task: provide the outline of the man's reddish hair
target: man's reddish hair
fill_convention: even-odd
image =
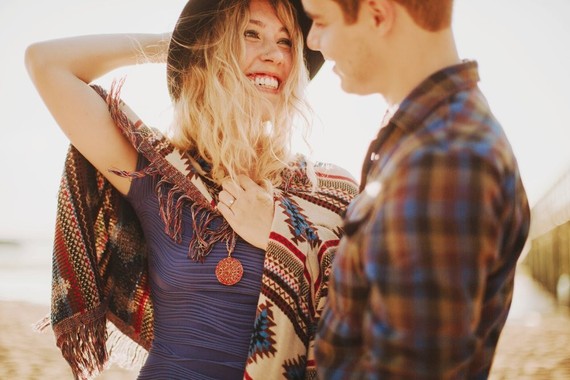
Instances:
[[[399,4],[405,8],[417,25],[428,31],[438,31],[451,25],[451,21],[453,6],[453,0],[390,0]],[[332,0],[341,6],[346,22],[350,24],[356,22],[361,3],[366,0]]]

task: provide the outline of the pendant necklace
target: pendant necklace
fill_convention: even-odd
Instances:
[[[243,275],[243,267],[241,263],[238,259],[231,257],[232,253],[234,250],[236,242],[236,237],[235,232],[232,231],[232,235],[226,242],[227,249],[228,253],[228,257],[221,259],[218,263],[216,267],[215,272],[217,278],[220,283],[227,286],[231,286],[237,284],[241,279]]]
[[[228,286],[234,285],[240,281],[243,275],[243,268],[241,263],[239,260],[232,257],[230,252],[228,252],[228,257],[223,259],[219,261],[216,267],[215,273],[218,280],[221,284]]]

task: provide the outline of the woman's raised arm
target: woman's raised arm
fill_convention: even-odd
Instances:
[[[170,38],[170,34],[117,34],[115,35],[89,35],[34,43],[27,48],[25,58],[26,67],[33,82],[47,107],[72,144],[124,195],[129,191],[130,180],[108,172],[109,167],[123,170],[135,170],[137,153],[114,124],[104,101],[89,85],[92,81],[116,68],[146,62],[164,62]]]

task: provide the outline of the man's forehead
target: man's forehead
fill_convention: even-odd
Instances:
[[[326,3],[330,2],[330,0],[302,0],[302,3],[305,11],[310,18],[313,18],[322,14],[323,10],[323,6],[324,6],[328,5]]]

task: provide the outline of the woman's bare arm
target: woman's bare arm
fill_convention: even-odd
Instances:
[[[164,62],[170,34],[119,34],[117,35],[93,35],[68,38],[35,43],[27,48],[25,57],[26,67],[33,82],[47,107],[72,144],[122,193],[126,194],[130,187],[130,180],[108,172],[109,167],[123,170],[135,170],[137,153],[115,125],[112,120],[105,102],[89,85],[92,81],[116,68],[143,62]]]

